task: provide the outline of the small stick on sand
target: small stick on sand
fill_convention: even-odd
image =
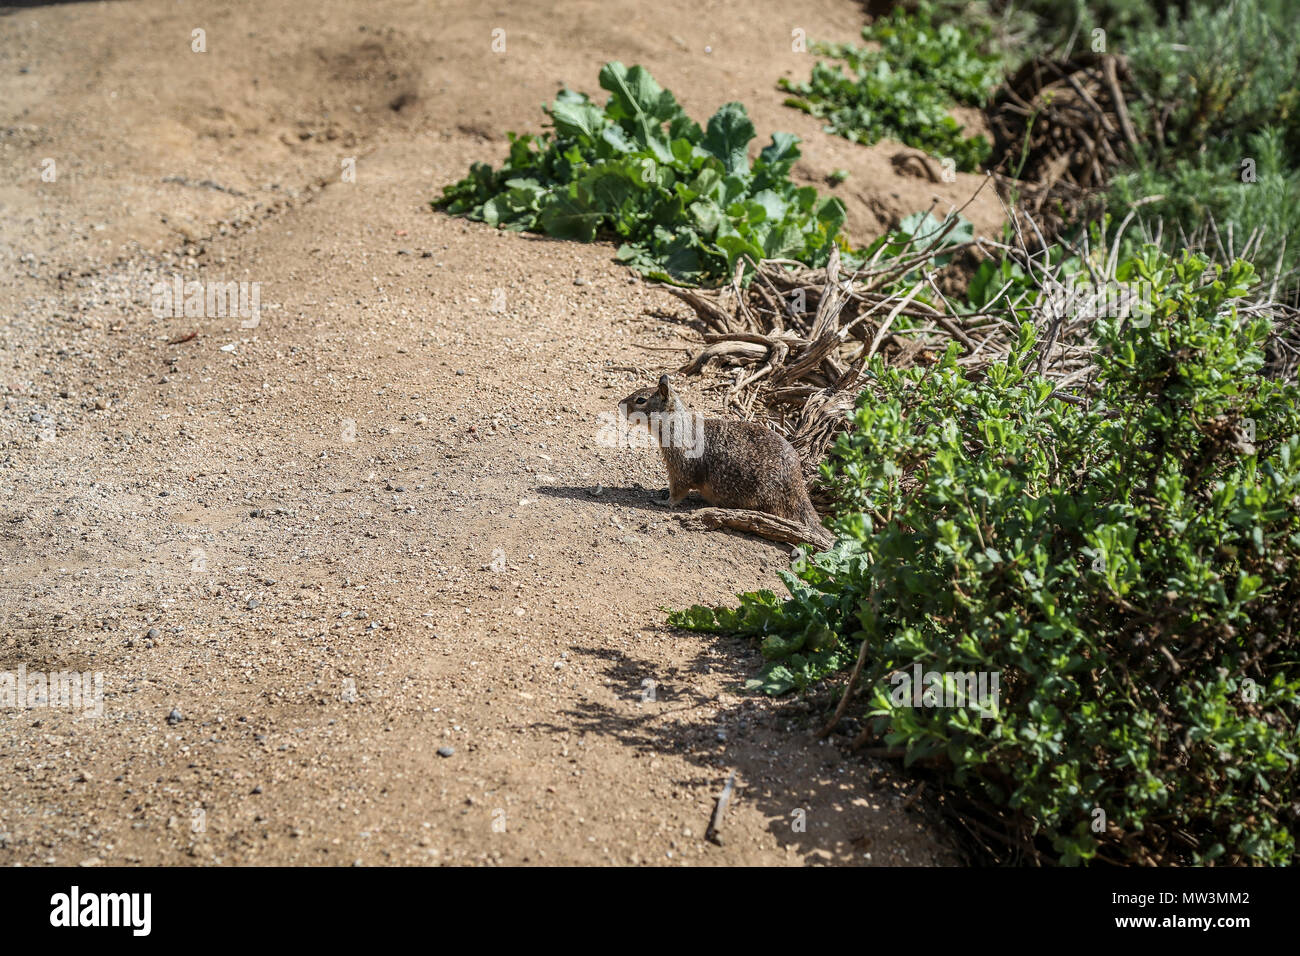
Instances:
[[[926,782],[922,781],[918,786],[902,803],[901,809],[905,811],[910,808],[913,803],[920,797],[926,786]]]
[[[734,788],[735,772],[732,771],[721,793],[717,799],[714,811],[705,835],[706,839],[719,846],[724,845],[719,831]]]

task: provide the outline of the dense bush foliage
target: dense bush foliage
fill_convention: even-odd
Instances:
[[[510,159],[498,170],[476,163],[468,177],[444,189],[439,208],[510,229],[539,231],[558,237],[590,241],[598,237],[622,240],[617,258],[650,276],[671,281],[700,282],[730,277],[737,259],[790,258],[815,266],[826,264],[845,217],[841,200],[820,197],[814,187],[795,187],[788,174],[800,154],[795,135],[777,132],[751,165],[748,148],[756,133],[742,103],[726,103],[702,129],[643,68],[614,62],[601,69],[600,86],[612,94],[603,108],[583,94],[563,89],[548,111],[555,131],[537,136],[511,134]]]
[[[1010,359],[974,376],[948,356],[934,368],[899,371],[875,365],[878,382],[859,402],[854,430],[841,438],[825,471],[842,504],[834,521],[841,543],[785,578],[793,597],[780,602],[769,592],[745,595],[736,610],[696,607],[672,616],[678,626],[761,635],[768,664],[756,684],[776,692],[810,683],[853,662],[865,641],[866,663],[858,683],[869,734],[913,761],[927,757],[974,798],[1016,813],[1059,861],[1288,863],[1294,860],[1300,675],[1296,633],[1300,603],[1300,414],[1297,389],[1259,375],[1269,321],[1238,309],[1254,271],[1243,261],[1222,269],[1190,254],[1176,261],[1149,247],[1119,268],[1123,280],[1147,283],[1154,305],[1146,319],[1106,319],[1099,328],[1098,393],[1086,406],[1054,397],[1052,384],[1031,372],[1034,328],[1026,323]],[[1001,695],[990,717],[968,707],[917,706],[893,693],[895,682],[919,663],[926,672],[999,674]]]
[[[1088,41],[1093,29],[1099,28],[1112,32],[1127,32],[1156,26],[1163,19],[1159,8],[1171,6],[1161,0],[994,0],[990,7],[1001,20],[1009,17],[1030,18],[1032,31],[1042,48],[1061,41],[1073,33]]]
[[[1296,32],[1295,5],[1289,0],[1238,0],[1231,4],[1191,3],[1185,17],[1174,16],[1168,24],[1133,31],[1120,39],[1144,98],[1134,106],[1134,119],[1149,134],[1161,134],[1153,148],[1174,158],[1203,153],[1221,139],[1240,145],[1254,132],[1274,126],[1282,130],[1292,152],[1300,145],[1300,37]]]
[[[869,145],[883,138],[891,138],[941,157],[952,157],[958,170],[973,171],[990,155],[991,145],[983,136],[963,137],[961,125],[947,113],[957,103],[981,107],[1001,78],[1001,59],[986,52],[990,30],[982,23],[937,18],[927,4],[912,13],[901,8],[863,28],[862,35],[873,47],[845,44],[815,44],[812,52],[832,58],[833,63],[817,61],[808,82],[780,81],[780,87],[794,94],[786,103],[827,121],[826,131]]]

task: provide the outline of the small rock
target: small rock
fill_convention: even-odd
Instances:
[[[172,725],[178,724],[184,720],[184,718],[179,708],[174,707],[167,716],[167,722]]]
[[[455,752],[454,748],[448,746],[445,746],[438,748],[437,753],[440,757],[447,758],[453,756]]]

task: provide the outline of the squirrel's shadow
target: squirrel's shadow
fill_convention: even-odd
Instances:
[[[667,487],[654,492],[638,484],[629,487],[615,488],[603,488],[599,495],[593,495],[591,487],[563,486],[542,486],[537,489],[539,494],[575,501],[592,502],[604,502],[609,505],[617,505],[668,516],[684,516],[695,510],[710,507],[709,503],[693,491],[680,503],[671,508],[661,501],[651,501],[652,497],[661,499],[667,495]],[[755,536],[746,531],[729,528],[721,528],[707,533],[733,536],[767,545],[781,554],[788,554],[789,546],[762,536]]]
[[[693,791],[701,804],[711,803],[731,770],[738,771],[744,785],[743,799],[759,811],[777,845],[790,848],[806,860],[850,864],[864,863],[864,850],[874,850],[887,865],[910,862],[897,854],[901,829],[917,824],[881,797],[911,785],[896,769],[875,766],[835,747],[817,745],[813,737],[835,705],[827,691],[809,691],[805,709],[742,691],[744,682],[753,676],[763,660],[758,643],[751,638],[687,633],[662,623],[647,629],[653,635],[679,641],[686,653],[677,663],[653,662],[632,650],[578,642],[569,651],[597,665],[617,703],[591,698],[573,699],[562,713],[566,720],[539,720],[530,725],[534,731],[554,735],[572,730],[604,736],[651,758],[673,755],[704,769],[713,782],[702,789],[697,774],[668,777],[674,785]],[[695,674],[718,674],[739,699],[720,707],[716,696],[699,691]],[[804,829],[791,826],[792,807],[822,824]],[[824,828],[831,814],[841,817],[836,840]],[[953,850],[935,819],[936,845]],[[837,741],[845,748],[850,738],[837,732]],[[724,843],[732,835],[724,823]]]

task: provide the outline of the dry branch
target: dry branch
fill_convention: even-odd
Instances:
[[[794,545],[811,544],[821,549],[829,548],[834,542],[833,536],[823,528],[814,528],[780,517],[755,511],[709,507],[695,510],[683,515],[683,523],[709,530],[724,528],[755,533],[765,538]]]

